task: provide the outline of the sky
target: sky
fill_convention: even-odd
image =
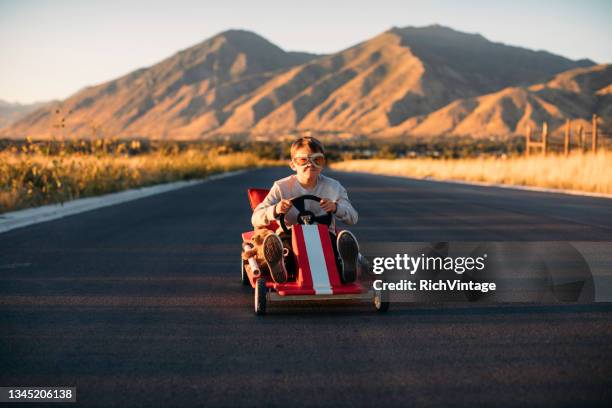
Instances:
[[[65,98],[83,88],[113,79],[139,68],[152,65],[182,49],[186,48],[227,29],[236,28],[251,30],[286,50],[328,53],[339,51],[376,35],[392,27],[421,26],[440,24],[465,32],[481,34],[490,40],[537,50],[544,50],[573,59],[588,58],[600,63],[612,63],[612,0],[507,1],[389,0],[363,1],[325,0],[252,0],[198,1],[176,0],[169,1],[17,0],[0,0],[0,99],[23,103]]]

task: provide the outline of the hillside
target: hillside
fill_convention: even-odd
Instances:
[[[0,99],[0,129],[5,127],[13,123],[22,118],[31,112],[49,103],[50,102],[40,102],[29,104],[12,103]]]
[[[406,132],[417,136],[450,135],[460,135],[482,136],[516,134],[524,134],[527,125],[533,129],[540,126],[546,120],[553,130],[564,125],[566,119],[574,119],[576,125],[590,126],[591,116],[594,112],[609,122],[612,112],[612,97],[609,92],[612,81],[612,64],[570,70],[557,75],[549,82],[522,87],[509,87],[497,92],[471,98],[462,98],[412,123],[390,130],[388,134],[402,134]]]

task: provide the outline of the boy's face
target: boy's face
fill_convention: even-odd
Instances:
[[[325,156],[321,153],[313,152],[309,147],[305,146],[297,149],[293,154],[290,166],[293,170],[297,172],[298,177],[304,179],[313,179],[319,176],[325,164]]]

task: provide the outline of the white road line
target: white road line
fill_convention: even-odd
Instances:
[[[517,190],[538,192],[588,197],[612,199],[612,194],[589,192],[578,190],[558,189],[533,186],[507,184],[471,181],[451,179],[441,179],[430,177],[413,177],[395,174],[391,174],[361,171],[344,170],[340,168],[335,168],[331,167],[331,171],[374,176],[393,177],[419,181],[424,181],[440,183],[450,183],[470,186],[491,187],[501,188],[511,190]]]
[[[128,190],[104,195],[73,200],[60,204],[55,204],[0,214],[0,233],[27,226],[57,219],[96,209],[114,205],[175,190],[211,181],[241,174],[247,170],[240,170],[213,175],[204,179],[181,181]]]

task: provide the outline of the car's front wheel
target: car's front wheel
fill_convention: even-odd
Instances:
[[[245,262],[241,256],[241,262],[242,266],[241,273],[241,281],[242,285],[246,286],[250,284],[247,272],[246,273]]]
[[[256,315],[264,315],[266,312],[267,293],[266,282],[266,278],[258,278],[256,282],[254,296],[254,310]]]
[[[388,294],[382,291],[376,291],[374,294],[373,302],[376,310],[381,313],[388,311],[390,304],[388,297]]]

